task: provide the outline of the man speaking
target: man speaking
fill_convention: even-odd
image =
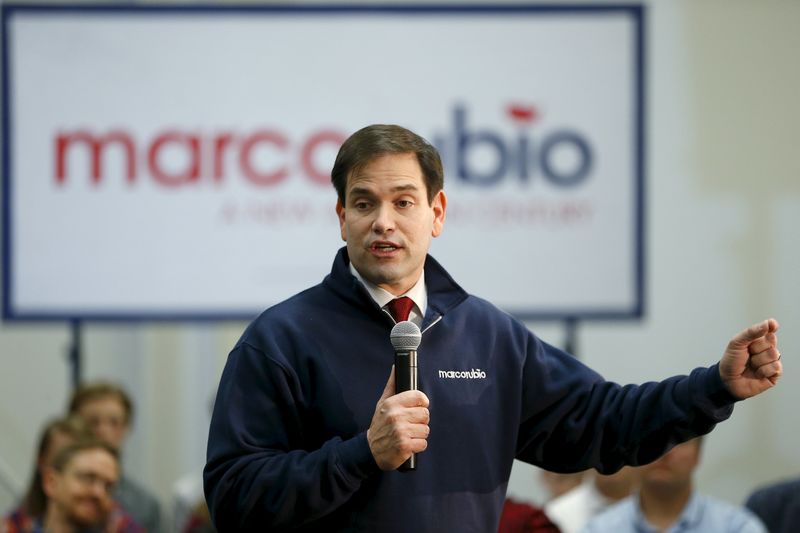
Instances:
[[[496,532],[513,460],[517,458],[553,471],[572,472],[594,467],[605,473],[653,461],[675,444],[706,433],[731,414],[734,402],[757,394],[775,385],[782,372],[774,319],[766,320],[734,336],[717,364],[657,383],[624,387],[607,381],[570,355],[538,339],[524,325],[486,301],[466,293],[428,253],[431,240],[443,232],[447,206],[440,157],[434,147],[414,133],[397,125],[373,125],[357,131],[341,146],[332,171],[342,238],[346,243],[334,259],[331,273],[319,284],[263,312],[247,328],[229,356],[220,383],[209,434],[204,490],[218,531]],[[417,351],[418,389],[396,393],[390,330],[402,320],[411,320],[422,332]],[[397,469],[416,453],[416,468],[406,472]]]

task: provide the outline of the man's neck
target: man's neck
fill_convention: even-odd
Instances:
[[[603,497],[612,502],[618,501],[630,495],[635,489],[632,482],[626,480],[622,480],[613,482],[599,478],[595,478],[595,488]]]
[[[49,533],[75,533],[80,529],[68,521],[51,504],[48,507],[43,518],[42,524],[44,532]]]
[[[640,506],[643,514],[648,522],[660,530],[665,530],[679,519],[691,496],[692,492],[692,486],[690,484],[678,490],[659,490],[643,486],[639,495]]]
[[[424,316],[427,308],[427,291],[425,281],[424,270],[421,274],[420,277],[414,285],[407,291],[401,294],[396,295],[384,289],[365,279],[351,263],[349,267],[350,272],[363,284],[369,294],[379,307],[383,307],[396,296],[405,295],[411,297],[419,311],[419,324]]]

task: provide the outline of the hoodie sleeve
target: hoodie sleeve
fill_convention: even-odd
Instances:
[[[345,440],[333,438],[317,449],[306,449],[303,444],[301,391],[296,377],[287,367],[251,345],[242,342],[231,352],[220,382],[211,422],[204,479],[205,494],[216,528],[220,531],[281,531],[312,521],[333,511],[348,501],[364,479],[380,471],[370,451],[364,432]]]
[[[622,386],[605,380],[574,357],[533,337],[528,347],[528,354],[523,370],[522,417],[517,447],[518,459],[556,471],[567,472],[595,468],[604,473],[613,473],[625,465],[641,465],[654,461],[676,444],[711,431],[716,424],[730,417],[735,400],[722,383],[717,365],[696,369],[688,376],[677,376],[658,382]]]

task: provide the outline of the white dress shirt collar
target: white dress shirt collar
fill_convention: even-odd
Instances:
[[[350,271],[364,286],[370,295],[380,308],[386,311],[385,306],[392,300],[401,296],[407,296],[414,302],[414,306],[411,311],[409,316],[409,320],[420,326],[424,317],[427,306],[427,291],[426,289],[424,271],[414,286],[403,295],[396,296],[362,277],[355,267],[350,262],[349,267]]]

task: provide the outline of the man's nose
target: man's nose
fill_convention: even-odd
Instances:
[[[114,430],[111,424],[107,423],[99,423],[95,428],[95,433],[98,438],[104,441],[109,442],[113,441]]]
[[[86,482],[90,494],[101,502],[112,497],[114,486],[110,483],[99,477],[94,478]]]
[[[380,204],[375,211],[375,218],[372,225],[373,230],[375,233],[382,234],[394,229],[395,223],[393,206],[384,204]]]
[[[109,496],[109,492],[108,488],[105,483],[100,480],[96,480],[91,486],[91,490],[93,495],[101,501]]]

